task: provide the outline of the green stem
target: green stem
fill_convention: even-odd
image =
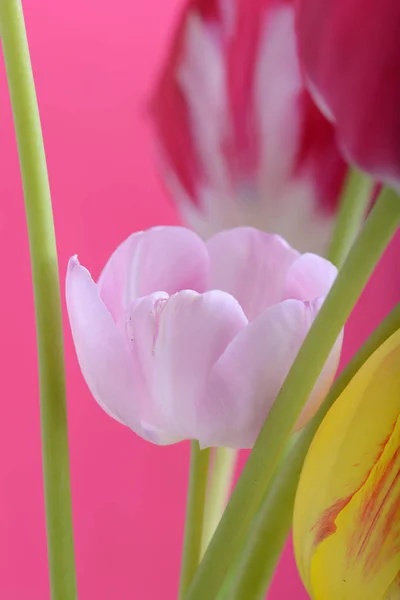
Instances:
[[[14,118],[24,193],[30,249],[35,302],[39,371],[44,481],[48,550],[51,590],[53,600],[73,600],[77,597],[74,559],[68,450],[63,341],[57,256],[50,193],[42,135],[22,8],[20,0],[0,0],[0,31]]]
[[[281,469],[276,469],[268,487],[260,509],[253,521],[246,539],[235,578],[232,583],[230,600],[264,599],[270,578],[273,574],[288,535],[291,526],[296,487],[303,463],[301,439],[294,446],[288,445],[286,459],[283,463]],[[269,543],[272,548],[267,548]]]
[[[237,451],[229,448],[220,447],[215,449],[213,459],[210,465],[204,517],[202,541],[202,551],[201,555],[203,556],[210,541],[217,527],[227,503],[231,489],[237,461]]]
[[[269,486],[260,510],[252,524],[231,586],[230,600],[264,600],[266,594],[291,526],[296,491],[303,464],[310,445],[322,421],[333,404],[368,358],[394,333],[400,328],[400,302],[371,335],[340,374],[314,418],[297,436],[281,469],[276,472]]]
[[[183,599],[189,587],[197,568],[201,558],[201,547],[204,512],[207,484],[208,469],[210,457],[210,449],[200,450],[199,445],[197,441],[191,441],[191,448],[190,471],[189,478],[184,543],[179,594],[179,598]]]
[[[370,214],[356,242],[352,247],[338,276],[318,314],[263,427],[214,536],[198,569],[187,596],[187,600],[199,600],[215,598],[259,506],[290,434],[342,328],[388,243],[394,234],[400,221],[400,200],[392,190],[385,190],[380,196]]]
[[[229,572],[222,585],[217,596],[217,600],[232,600],[242,572],[243,563],[247,554],[247,550],[253,537],[254,529],[259,522],[260,513],[263,509],[267,495],[269,494],[273,487],[273,482],[277,479],[277,475],[284,466],[291,451],[294,443],[297,439],[299,434],[294,434],[291,438],[279,462],[276,467],[271,483],[268,487],[259,511],[257,513],[252,522],[251,527],[246,534],[246,537],[240,551],[236,556],[230,568]],[[256,561],[258,558],[254,557]]]
[[[288,466],[292,461],[294,457],[297,462],[297,455],[293,450],[299,437],[299,433],[291,438],[268,486],[260,509],[253,520],[239,557],[235,562],[236,566],[234,577],[231,584],[229,600],[247,599],[254,598],[267,568],[263,563],[267,551],[266,547],[270,543],[279,550],[278,558],[285,542],[292,518],[291,508],[292,497],[284,485],[288,472]],[[279,519],[271,510],[274,506],[279,512]]]
[[[329,260],[338,267],[342,265],[361,228],[371,202],[372,194],[376,184],[368,175],[353,169],[350,169],[349,173],[341,199],[337,218],[328,255]]]

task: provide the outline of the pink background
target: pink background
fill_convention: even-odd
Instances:
[[[114,0],[71,0],[62,3],[51,0],[25,0],[24,4],[48,156],[52,188],[62,279],[69,255],[78,252],[83,263],[97,275],[107,256],[130,232],[157,224],[170,224],[177,221],[176,212],[162,191],[153,166],[150,129],[146,117],[146,101],[181,0]],[[80,375],[67,322],[65,327],[73,496],[79,592],[81,600],[175,599],[178,579],[188,464],[188,446],[183,444],[161,449],[146,443],[107,417],[92,400]],[[0,299],[2,403],[0,428],[0,597],[10,600],[46,600],[49,596],[47,574],[40,450],[39,419],[33,306],[23,205],[9,101],[3,68],[0,64],[0,243],[3,289]],[[397,259],[400,248],[399,240],[389,249],[347,328],[345,358],[349,356],[391,307],[400,299],[400,280]],[[306,599],[297,575],[291,551],[288,547],[270,596],[272,600]]]

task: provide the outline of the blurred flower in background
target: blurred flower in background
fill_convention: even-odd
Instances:
[[[269,232],[276,232],[302,251],[325,252],[346,170],[336,145],[334,129],[315,106],[303,83],[296,49],[294,1],[288,0],[190,0],[185,7],[151,103],[151,112],[155,128],[159,158],[163,178],[185,221],[205,238],[223,229],[241,225],[250,225]]]
[[[300,56],[310,91],[322,111],[337,127],[339,141],[347,157],[377,179],[400,188],[400,46],[399,42],[400,20],[400,2],[396,0],[322,0],[300,0],[298,4],[298,29]]]
[[[400,594],[400,330],[379,348],[362,367],[328,413],[313,441],[304,465],[297,494],[294,518],[294,538],[297,561],[302,578],[313,600],[352,600],[359,598],[366,600],[399,600]]]
[[[74,257],[70,260],[66,288],[68,311],[75,345],[82,372],[94,397],[106,412],[152,443],[167,444],[187,439],[198,439],[202,446],[252,447],[254,442],[311,325],[336,276],[337,270],[329,261],[312,254],[299,254],[280,237],[248,228],[240,228],[218,234],[205,243],[192,231],[177,227],[160,227],[132,235],[113,253],[96,285],[88,272]],[[298,426],[302,425],[314,414],[327,392],[337,369],[341,347],[340,336],[303,411]]]

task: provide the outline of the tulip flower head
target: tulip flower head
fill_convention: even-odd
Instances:
[[[205,238],[227,228],[248,225],[281,235],[297,248],[322,254],[328,242],[346,169],[336,145],[334,129],[315,106],[304,85],[296,49],[294,0],[231,0],[190,0],[186,5],[152,101],[152,112],[163,177],[186,222]]]
[[[161,227],[132,235],[112,255],[96,284],[75,256],[69,262],[66,285],[67,305],[73,337],[82,372],[95,399],[106,412],[144,438],[158,444],[169,444],[185,439],[197,439],[202,447],[223,446],[238,448],[252,446],[309,329],[336,275],[336,268],[326,260],[311,254],[300,255],[281,238],[249,228],[240,228],[218,234],[205,243],[194,233],[181,227]],[[314,413],[329,388],[337,367],[341,345],[339,338],[312,393],[299,422],[299,427]]]
[[[400,188],[400,48],[398,35],[400,28],[400,3],[396,0],[314,0],[298,0],[298,31],[300,55],[311,93],[321,109],[337,126],[338,137],[347,157],[377,179]]]
[[[328,413],[314,438],[304,465],[297,493],[294,518],[294,539],[297,560],[302,578],[313,600],[352,600],[360,598],[364,600],[397,600],[400,595],[400,330],[387,340],[369,359],[358,372]]]

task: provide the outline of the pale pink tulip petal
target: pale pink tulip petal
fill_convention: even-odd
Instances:
[[[149,390],[151,389],[153,373],[153,361],[154,347],[158,333],[159,321],[160,312],[169,298],[169,295],[164,292],[157,292],[138,299],[133,302],[125,317],[125,322],[126,332],[129,342],[133,348],[140,364],[145,384]]]
[[[126,310],[134,299],[159,291],[163,291],[171,295],[183,289],[192,289],[202,293],[207,288],[208,268],[208,258],[205,246],[201,239],[190,230],[180,227],[157,227],[130,237],[114,252],[99,279],[100,292],[115,320]]]
[[[203,292],[207,287],[209,266],[207,251],[203,241],[193,232],[183,227],[156,227],[147,231],[139,243],[130,274],[130,290],[131,298],[136,298],[150,294],[157,291],[164,291],[171,295],[183,289],[188,289]]]
[[[69,261],[66,284],[66,295],[69,318],[76,350],[81,369],[89,389],[102,408],[112,417],[128,426],[140,435],[144,435],[140,423],[139,406],[143,391],[139,369],[134,357],[130,353],[123,334],[119,331],[101,298],[97,287],[87,270],[79,264],[75,257]]]
[[[283,298],[285,281],[289,268],[300,255],[294,250],[279,236],[262,232],[252,228],[242,227],[217,234],[207,242],[207,246],[210,258],[210,288],[223,290],[234,296],[240,303],[248,319],[252,320],[259,316],[268,306],[280,302]]]
[[[300,256],[291,266],[287,274],[285,285],[285,298],[293,298],[304,301],[311,301],[326,296],[330,289],[337,275],[337,268],[327,260],[317,255],[307,253]]]
[[[145,392],[142,397],[143,401],[140,406],[141,425],[148,438],[159,444],[169,444],[179,441],[183,438],[170,429],[166,423],[154,400],[153,388],[154,372],[154,350],[158,332],[160,314],[169,297],[165,292],[158,292],[134,301],[121,324],[124,326],[129,344],[138,362]]]
[[[113,317],[114,321],[117,321],[127,308],[129,304],[128,290],[127,285],[128,276],[135,253],[140,240],[145,232],[137,232],[127,238],[113,253],[104,268],[99,278],[98,283],[99,292],[102,299]]]
[[[213,369],[202,407],[202,417],[200,440],[203,446],[218,445],[236,448],[249,448],[253,445],[263,423],[271,408],[304,339],[312,321],[313,312],[310,306],[296,300],[288,300],[270,307],[257,319],[249,324],[232,342]],[[217,414],[222,414],[225,418],[215,419]]]
[[[200,436],[203,446],[218,445],[236,448],[248,448],[252,447],[289,371],[315,317],[318,305],[311,303],[304,303],[297,300],[287,300],[269,308],[234,339],[214,368],[210,378],[208,392],[204,400],[203,414],[207,416],[224,412],[224,421],[211,418],[202,425],[204,428]],[[340,343],[332,353],[319,379],[302,415],[302,425],[313,415],[324,398],[336,372]]]
[[[158,409],[170,426],[170,430],[178,432],[182,438],[198,439],[201,420],[205,405],[204,399],[210,370],[232,340],[247,324],[247,320],[238,302],[229,294],[219,291],[210,291],[200,295],[192,291],[182,291],[169,299],[164,305],[159,318],[158,336],[154,348],[154,396],[157,400]],[[210,418],[219,422],[225,419],[225,413],[219,411],[217,404]]]

